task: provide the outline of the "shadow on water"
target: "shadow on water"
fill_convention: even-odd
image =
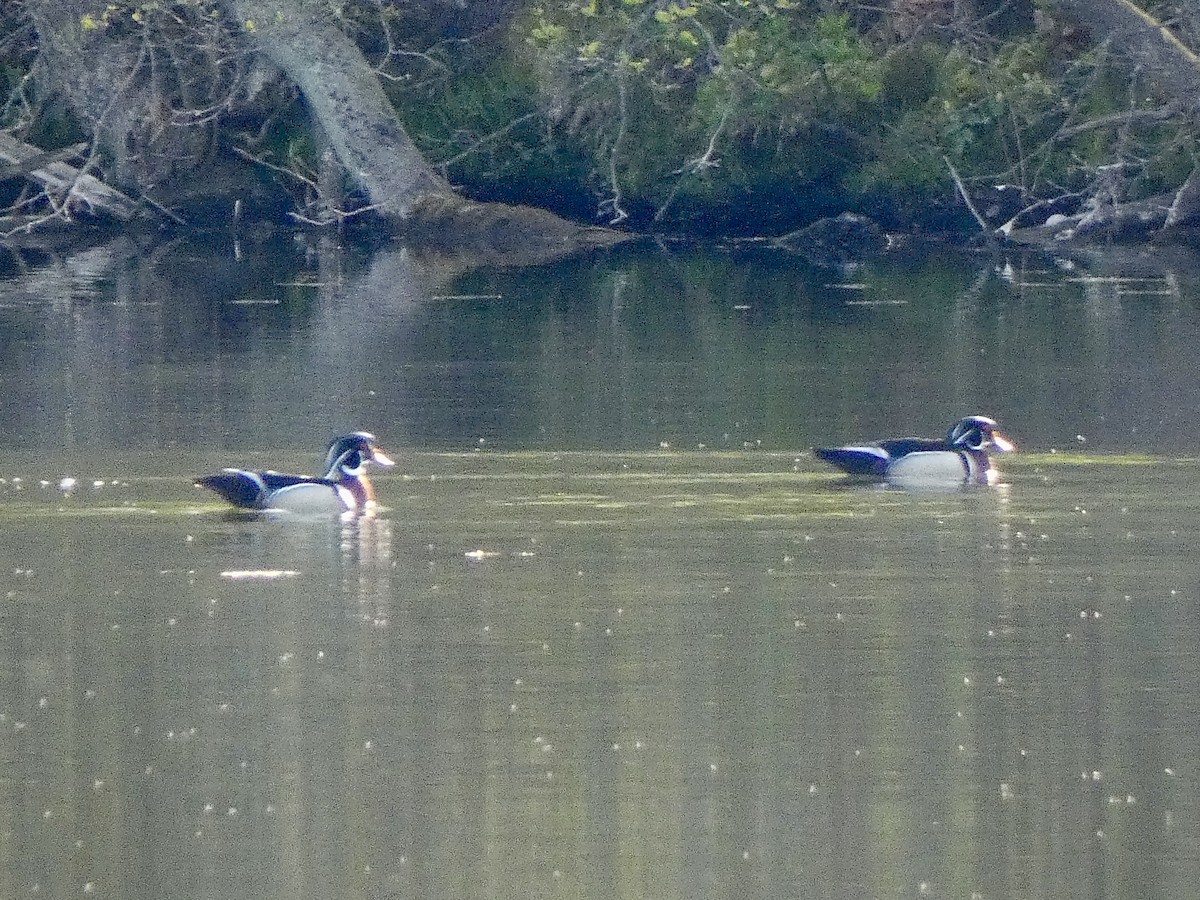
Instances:
[[[216,451],[302,450],[340,431],[369,425],[395,444],[426,448],[595,449],[790,447],[917,433],[939,434],[960,414],[984,411],[1002,420],[1023,446],[1068,448],[1080,439],[1109,452],[1183,452],[1190,441],[1189,410],[1200,402],[1200,377],[1192,363],[1199,330],[1195,264],[1123,277],[1017,255],[996,266],[994,259],[931,254],[837,271],[808,267],[785,255],[622,250],[532,269],[464,271],[462,263],[417,256],[400,247],[367,255],[320,242],[237,256],[224,246],[168,245],[146,255],[114,247],[81,254],[0,285],[0,407],[6,424],[0,448],[50,446],[87,452],[207,446]]]

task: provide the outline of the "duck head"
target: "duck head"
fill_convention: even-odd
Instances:
[[[335,480],[345,477],[357,477],[363,475],[368,462],[387,467],[394,465],[394,461],[383,452],[377,444],[375,436],[366,432],[354,432],[335,439],[329,447],[325,461],[325,478]]]
[[[997,431],[997,423],[989,417],[974,415],[962,419],[952,427],[947,436],[947,444],[956,449],[972,451],[983,451],[994,450],[1002,452],[1011,452],[1016,448],[1013,443]]]

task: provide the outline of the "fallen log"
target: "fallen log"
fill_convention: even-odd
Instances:
[[[90,211],[97,211],[123,222],[133,220],[142,209],[138,202],[94,177],[56,157],[61,151],[47,151],[23,142],[4,132],[0,132],[0,161],[7,164],[6,170],[0,170],[0,177],[15,177],[3,174],[10,169],[25,169],[16,173],[42,185],[47,192],[66,197],[69,210],[84,204]],[[48,155],[52,157],[47,162],[42,159]]]

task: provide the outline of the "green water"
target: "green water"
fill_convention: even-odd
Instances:
[[[379,480],[381,515],[353,523],[232,517],[181,478],[86,478],[66,497],[55,482],[0,486],[0,636],[0,896],[239,897],[1191,897],[1197,857],[1197,564],[1187,550],[1200,522],[1200,499],[1172,486],[1195,482],[1200,463],[1177,459],[1013,457],[1000,487],[938,494],[846,487],[806,453],[404,453],[400,473]]]
[[[219,244],[103,247],[49,259],[0,258],[0,896],[135,900],[644,898],[648,900],[888,898],[1192,900],[1200,874],[1200,669],[1196,410],[1200,404],[1200,265],[1186,254],[1105,252],[1085,261],[918,252],[834,272],[786,256],[643,247],[527,270],[475,269],[393,248],[361,254],[325,242],[250,249]],[[232,515],[190,479],[228,465],[312,472],[334,433],[368,428],[400,463],[378,480],[380,514],[351,523]],[[810,454],[809,447],[944,431],[967,413],[992,414],[1018,446],[996,488],[930,493],[847,486]]]

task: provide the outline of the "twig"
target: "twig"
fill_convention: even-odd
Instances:
[[[994,239],[993,229],[988,224],[975,206],[956,168],[947,156],[943,155],[943,160],[947,167],[959,193],[971,213],[984,233],[990,240]]]
[[[628,218],[628,213],[621,207],[621,191],[617,166],[618,159],[627,131],[628,100],[626,80],[622,72],[618,72],[617,79],[620,117],[618,132],[611,145],[609,155],[609,180],[613,195],[601,204],[600,210],[611,209],[613,217],[608,223],[615,226]]]

